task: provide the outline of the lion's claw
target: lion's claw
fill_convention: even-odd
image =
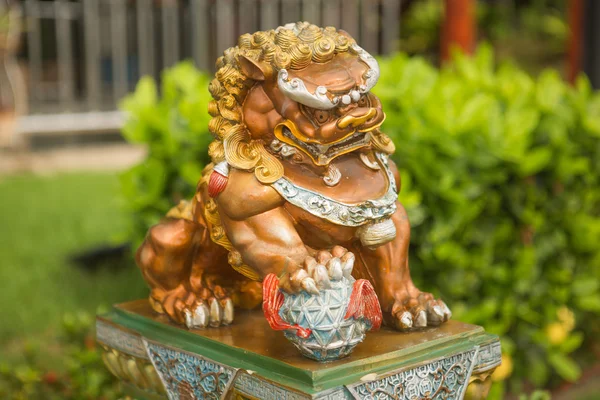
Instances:
[[[314,279],[311,277],[305,269],[298,269],[289,276],[289,281],[292,291],[299,291],[304,290],[312,294],[318,294],[318,289]]]
[[[286,290],[296,293],[302,290],[312,294],[318,294],[320,289],[327,289],[331,288],[331,282],[340,281],[343,277],[350,278],[354,264],[355,256],[342,247],[336,245],[330,252],[326,251],[320,251],[316,254],[316,258],[309,256],[304,260],[302,267],[293,272],[280,280],[280,286]]]
[[[185,317],[185,323],[187,327],[191,329],[195,328],[206,327],[209,322],[209,310],[204,302],[197,302],[193,308],[187,307],[183,310]]]
[[[352,271],[354,266],[355,258],[354,254],[350,252],[348,252],[343,255],[340,259],[342,263],[342,271],[344,276],[348,279],[351,277]]]
[[[190,329],[205,328],[209,326],[216,327],[223,325],[228,325],[232,323],[234,318],[234,312],[233,301],[228,297],[224,297],[220,299],[212,297],[208,300],[201,299],[192,294],[187,294],[185,301],[178,297],[174,302],[173,315],[169,314],[176,322],[183,323]]]
[[[452,316],[452,313],[448,306],[442,300],[438,300],[438,302],[439,302],[443,312],[444,312],[445,317],[444,321],[445,321],[449,320]]]
[[[331,287],[331,284],[328,272],[326,267],[322,265],[316,265],[316,267],[314,271],[314,278],[318,286],[318,287],[322,288],[327,289]]]
[[[217,299],[213,298],[210,302],[210,319],[209,324],[214,327],[218,326],[221,324],[222,316],[222,309]]]
[[[306,292],[313,294],[318,294],[319,290],[316,285],[315,281],[311,278],[310,277],[305,279],[302,282],[302,286]]]
[[[425,311],[426,310],[420,310],[416,315],[414,321],[414,327],[426,327],[427,325],[427,315]]]
[[[408,329],[412,328],[413,324],[413,318],[411,314],[411,313],[407,312],[403,312],[399,319],[400,327],[403,329]]]
[[[330,279],[334,281],[338,281],[342,279],[343,273],[342,268],[342,264],[339,258],[335,257],[328,261],[327,267]]]
[[[233,301],[229,298],[228,298],[224,301],[223,308],[223,315],[222,324],[224,325],[228,325],[232,323],[234,318],[234,308]]]
[[[451,316],[451,311],[443,301],[434,299],[430,294],[422,293],[415,297],[406,297],[397,300],[393,307],[391,324],[401,331],[406,331],[418,328],[424,328],[428,326],[437,326],[449,320]]]
[[[444,313],[442,309],[438,303],[434,300],[428,302],[427,307],[427,315],[430,325],[440,325],[444,320]]]

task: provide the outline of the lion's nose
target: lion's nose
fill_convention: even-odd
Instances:
[[[336,125],[341,129],[351,126],[355,128],[360,126],[369,120],[376,116],[377,112],[375,108],[369,108],[365,113],[364,108],[356,108],[347,115],[339,119]]]

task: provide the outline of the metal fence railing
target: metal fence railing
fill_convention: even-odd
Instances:
[[[115,111],[119,100],[133,88],[140,76],[148,74],[158,78],[161,70],[183,59],[192,58],[200,69],[211,70],[217,57],[228,47],[233,46],[241,33],[273,28],[288,22],[307,20],[320,25],[333,25],[346,30],[359,40],[362,47],[375,54],[388,53],[395,49],[399,40],[400,0],[45,0],[22,0],[24,25],[22,49],[19,57],[27,88],[28,115],[20,121],[20,131],[65,131],[85,129],[110,129],[114,124],[117,128],[123,119]]]

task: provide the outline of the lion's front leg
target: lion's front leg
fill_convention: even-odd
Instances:
[[[319,289],[329,287],[331,279],[340,279],[345,274],[350,274],[354,264],[354,255],[338,245],[330,250],[315,251],[305,245],[294,227],[292,219],[286,210],[282,206],[245,219],[241,221],[237,221],[222,215],[222,222],[233,245],[240,254],[244,263],[253,268],[262,278],[272,273],[280,277],[280,285],[282,289],[292,293],[304,290],[311,293],[318,293]]]
[[[373,250],[362,247],[358,250],[360,261],[356,268],[356,273],[372,282],[378,295],[386,324],[400,330],[406,330],[433,325],[438,325],[450,318],[451,312],[443,301],[434,299],[433,294],[422,292],[414,285],[410,276],[408,261],[408,255],[410,236],[410,227],[406,212],[403,206],[397,201],[397,210],[391,218],[396,227],[397,234],[394,240]]]

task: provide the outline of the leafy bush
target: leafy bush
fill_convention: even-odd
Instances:
[[[452,65],[440,71],[419,58],[410,58],[401,54],[381,60],[382,77],[375,90],[384,103],[387,118],[384,129],[396,143],[395,160],[402,171],[403,183],[400,198],[407,208],[413,226],[411,268],[415,280],[421,287],[438,293],[452,306],[456,319],[478,324],[502,336],[504,362],[494,378],[511,383],[511,390],[518,393],[525,380],[540,388],[546,386],[555,373],[566,380],[577,380],[581,368],[570,356],[585,340],[594,338],[594,322],[600,313],[600,216],[600,95],[592,92],[586,78],[580,78],[574,89],[562,82],[556,71],[548,70],[535,80],[510,64],[495,70],[490,48],[482,47],[474,58],[457,56]],[[153,83],[145,78],[123,107],[133,115],[124,132],[131,141],[149,144],[149,159],[123,176],[124,190],[135,213],[134,220],[138,237],[179,198],[192,195],[203,164],[210,136],[207,131],[208,80],[186,63],[165,72],[163,76],[163,96],[159,101]],[[505,385],[496,385],[495,396],[499,397]]]
[[[437,51],[439,44],[441,28],[444,14],[444,2],[436,0],[426,0],[413,3],[405,14],[404,12],[402,20],[401,39],[400,44],[401,50],[410,53],[418,53],[422,54],[428,51]]]
[[[475,19],[477,36],[481,39],[491,41],[496,47],[500,57],[519,60],[520,65],[536,73],[550,62],[558,63],[563,61],[569,29],[566,19],[566,0],[537,0],[532,2],[522,1],[476,1]],[[401,50],[410,54],[427,55],[427,57],[434,60],[438,59],[442,27],[444,20],[445,2],[437,0],[420,0],[411,3],[406,11],[402,15],[402,25],[400,45]]]
[[[94,318],[89,314],[82,312],[64,315],[61,334],[57,337],[51,338],[44,346],[50,345],[60,352],[60,364],[54,369],[50,369],[38,360],[40,349],[35,346],[30,346],[26,349],[23,362],[17,365],[8,365],[0,364],[0,398],[14,400],[36,399],[55,400],[67,399],[88,400],[109,400],[123,398],[117,379],[108,372],[104,365],[96,343],[93,328]]]
[[[210,162],[207,152],[207,146],[212,140],[208,130],[209,114],[207,113],[208,103],[211,99],[208,90],[209,77],[194,69],[192,63],[184,62],[166,71],[162,76],[161,95],[159,99],[157,86],[151,78],[145,77],[140,80],[134,93],[123,101],[122,108],[128,112],[131,117],[124,126],[123,133],[126,139],[133,143],[141,143],[148,146],[149,156],[145,161],[126,172],[121,177],[123,192],[132,214],[132,237],[136,246],[143,239],[148,227],[152,225],[176,203],[193,195],[204,164]]]
[[[600,250],[600,95],[592,92],[586,79],[580,78],[575,89],[561,82],[557,72],[548,69],[536,81],[512,66],[504,66],[495,71],[490,49],[483,47],[473,59],[458,55],[450,68],[439,71],[420,60],[400,55],[382,62],[382,75],[377,92],[386,107],[387,119],[385,129],[398,146],[394,158],[402,171],[403,183],[400,199],[408,209],[413,228],[411,270],[416,280],[426,287],[437,289],[452,305],[456,318],[485,326],[487,330],[501,335],[508,365],[514,365],[513,382],[528,380],[539,386],[545,385],[554,371],[566,380],[576,380],[580,374],[579,366],[568,356],[581,345],[586,333],[592,338],[590,323],[600,315]]]

